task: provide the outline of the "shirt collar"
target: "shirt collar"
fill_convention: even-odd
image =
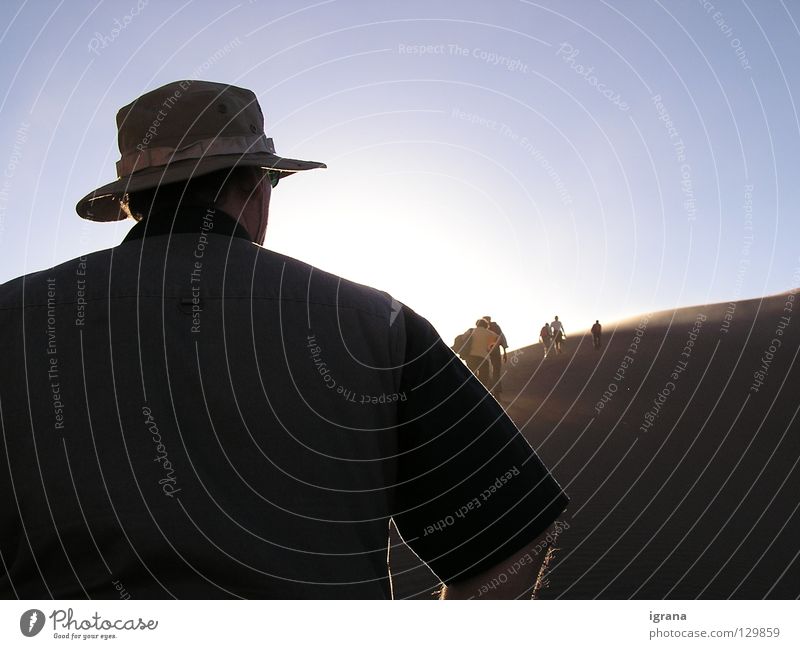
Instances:
[[[213,211],[207,210],[203,214],[203,208],[186,207],[174,214],[170,212],[154,213],[147,218],[136,223],[123,239],[123,243],[147,237],[160,236],[173,234],[202,232],[206,234],[213,234],[246,239],[252,243],[252,239],[244,227],[228,214],[218,209]]]

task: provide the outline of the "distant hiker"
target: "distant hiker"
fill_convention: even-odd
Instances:
[[[599,320],[597,320],[591,328],[591,332],[593,337],[593,346],[595,350],[599,350],[601,346],[602,325],[599,322]]]
[[[469,346],[462,355],[465,359],[467,366],[488,389],[491,383],[491,365],[490,356],[492,349],[499,343],[499,336],[493,332],[489,330],[489,323],[482,318],[476,321],[476,327],[465,332],[469,337]]]
[[[562,353],[563,342],[566,337],[563,325],[556,314],[553,321],[550,325],[554,339],[555,352],[558,354]]]
[[[499,337],[498,343],[491,350],[490,356],[492,371],[492,392],[494,396],[499,398],[502,393],[502,383],[501,379],[502,369],[502,363],[507,361],[507,340],[499,324],[492,320],[491,316],[484,316],[484,320],[488,321],[488,329]],[[501,358],[501,347],[502,349],[502,361]]]
[[[557,354],[561,354],[563,350],[563,344],[566,337],[565,336],[562,330],[558,330],[554,336],[554,347]]]
[[[546,358],[550,349],[552,342],[552,331],[549,324],[546,321],[540,331],[540,340],[543,346],[544,357]]]

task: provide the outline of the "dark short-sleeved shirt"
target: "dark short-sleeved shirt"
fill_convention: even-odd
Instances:
[[[492,351],[499,354],[501,347],[505,349],[508,345],[506,337],[499,324],[493,321],[489,323],[489,330],[495,333],[499,336],[499,341],[497,346]]]
[[[224,214],[176,222],[175,227],[140,222],[122,244],[1,285],[0,289],[0,423],[0,598],[165,598],[379,598],[391,596],[386,562],[388,520],[393,517],[405,541],[446,582],[482,571],[535,538],[568,504],[566,495],[500,407],[425,320],[384,292],[353,283],[253,244]]]

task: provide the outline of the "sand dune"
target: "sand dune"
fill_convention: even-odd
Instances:
[[[562,534],[558,559],[543,598],[797,598],[800,594],[800,405],[800,299],[789,293],[757,300],[699,306],[646,315],[605,327],[602,350],[593,350],[590,335],[568,339],[565,354],[543,358],[540,344],[519,350],[504,379],[507,410],[573,499],[563,518],[571,526]],[[410,552],[398,547],[392,557],[396,597],[427,597],[436,581]]]

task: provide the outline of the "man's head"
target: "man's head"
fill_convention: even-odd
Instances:
[[[482,328],[488,328],[488,323],[485,319],[481,318],[476,321],[476,326]]]
[[[137,221],[148,218],[171,218],[176,212],[194,210],[199,221],[209,208],[223,212],[238,222],[248,233],[255,243],[263,244],[267,225],[272,186],[269,173],[260,167],[242,166],[195,177],[187,181],[158,186],[129,194],[122,200],[122,208]]]
[[[252,91],[225,84],[185,79],[171,83],[144,94],[117,112],[118,141],[121,157],[117,164],[117,179],[93,191],[78,202],[76,209],[83,218],[96,221],[113,221],[125,219],[132,214],[147,218],[153,203],[161,207],[182,196],[207,202],[207,193],[219,194],[215,203],[222,210],[225,204],[243,224],[248,223],[254,239],[263,239],[269,199],[269,187],[259,178],[254,180],[254,169],[281,177],[305,170],[326,167],[323,163],[282,157],[276,154],[273,139],[265,136],[263,115],[256,96]]]

